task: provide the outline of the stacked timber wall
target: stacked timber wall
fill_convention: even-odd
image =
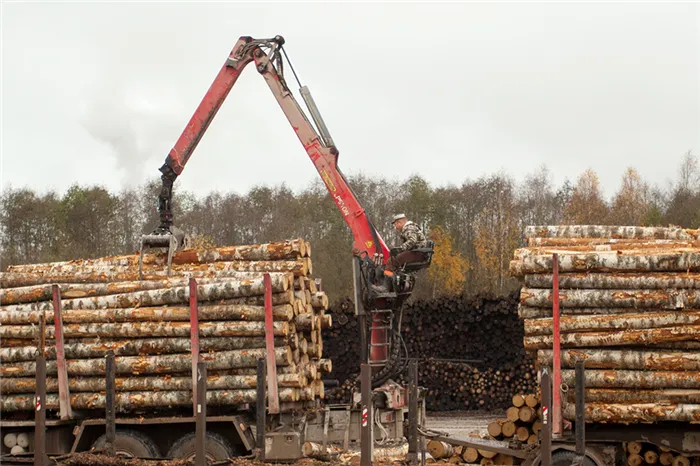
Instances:
[[[463,295],[416,301],[406,304],[402,320],[402,331],[409,357],[419,360],[419,383],[427,389],[427,409],[434,411],[467,410],[492,410],[508,408],[514,393],[528,393],[535,390],[536,378],[533,359],[529,359],[523,347],[523,324],[517,317],[518,291],[507,296],[475,295]],[[352,301],[348,299],[335,303],[328,312],[333,316],[332,328],[327,332],[325,342],[328,356],[333,362],[333,373],[330,377],[340,382],[340,387],[329,390],[329,397],[338,402],[350,401],[350,391],[355,387],[359,368],[359,326],[354,314]]]
[[[552,315],[553,253],[558,254],[560,315],[563,381],[573,387],[575,361],[580,358],[585,361],[587,421],[631,423],[667,421],[700,421],[700,246],[698,231],[674,228],[583,226],[560,226],[528,227],[525,231],[529,246],[517,250],[510,266],[511,273],[523,280],[519,313],[524,322],[524,347],[535,355],[538,365],[552,366]],[[574,398],[570,398],[564,417],[574,419]]]
[[[311,245],[300,239],[275,243],[185,250],[174,254],[172,276],[168,279],[164,254],[145,254],[144,259],[144,280],[139,280],[138,254],[76,261],[12,266],[0,278],[0,410],[4,413],[33,410],[36,368],[34,363],[43,336],[47,360],[47,410],[59,409],[57,356],[54,321],[53,283],[60,291],[61,313],[70,404],[74,410],[103,408],[105,403],[105,357],[108,351],[114,351],[116,367],[117,410],[124,412],[192,406],[192,349],[190,329],[190,299],[189,278],[197,279],[200,356],[208,370],[207,402],[211,407],[229,408],[256,401],[256,360],[266,356],[264,292],[264,273],[269,273],[272,289],[274,349],[282,408],[293,408],[312,403],[324,396],[322,375],[331,371],[331,362],[323,358],[322,329],[331,327],[331,317],[325,314],[328,299],[312,278]],[[40,336],[39,323],[44,318],[46,322],[45,334]]]

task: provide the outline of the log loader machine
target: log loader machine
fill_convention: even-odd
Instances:
[[[390,259],[390,251],[370,219],[338,166],[338,150],[307,87],[299,84],[301,94],[310,114],[310,119],[296,100],[284,77],[283,55],[292,69],[283,46],[285,42],[281,35],[270,39],[239,38],[199,105],[161,167],[162,186],[158,199],[160,223],[151,233],[142,237],[138,271],[142,275],[144,251],[149,248],[166,249],[169,275],[174,252],[188,245],[186,235],[173,224],[172,198],[174,184],[238,78],[247,65],[252,63],[265,80],[307,153],[354,236],[353,263],[356,314],[360,317],[362,329],[362,362],[372,366],[371,386],[374,390],[371,397],[373,423],[381,427],[371,433],[373,438],[383,443],[403,440],[405,416],[408,410],[407,389],[390,380],[402,371],[408,363],[400,331],[402,305],[414,289],[416,272],[429,266],[433,255],[433,242],[421,250],[426,260],[407,264],[392,274],[385,274],[386,265]],[[278,413],[268,422],[272,430],[265,433],[264,446],[266,461],[291,461],[301,457],[301,446],[305,440],[325,443],[359,441],[361,421],[367,423],[356,395],[350,404],[330,405],[304,413]],[[187,415],[174,415],[169,417],[134,418],[126,416],[116,420],[117,448],[123,456],[161,456],[164,451],[178,451],[168,457],[191,457],[194,437],[193,427],[195,418]],[[236,444],[236,451],[243,455],[259,446],[251,434],[257,423],[246,410],[232,415],[207,416],[206,452],[210,460],[223,460],[232,453],[230,446]],[[50,454],[63,454],[104,447],[106,419],[99,418],[47,420],[46,438]],[[35,422],[28,420],[3,420],[1,428],[9,435],[30,435]],[[389,276],[390,285],[387,291],[378,292],[370,285],[387,282]]]
[[[356,314],[371,324],[363,333],[362,360],[373,366],[373,388],[382,385],[406,367],[405,347],[400,336],[401,308],[414,289],[416,272],[430,266],[434,243],[430,240],[426,248],[418,249],[425,257],[424,261],[405,264],[402,269],[391,273],[385,270],[390,257],[390,251],[338,166],[339,152],[318,109],[307,86],[302,86],[283,47],[285,40],[279,35],[269,39],[257,39],[242,37],[238,40],[182,133],[160,168],[162,185],[158,200],[160,224],[151,234],[142,236],[141,259],[146,248],[167,248],[169,270],[173,252],[184,246],[186,237],[183,231],[173,225],[172,199],[174,182],[181,173],[201,139],[245,67],[252,62],[265,80],[318,172],[332,198],[352,232],[354,239],[353,262]],[[285,79],[283,56],[287,61],[300,87],[300,92],[316,128],[295,98]],[[379,292],[370,286],[378,282],[389,283],[388,292]],[[367,329],[370,337],[367,343]]]

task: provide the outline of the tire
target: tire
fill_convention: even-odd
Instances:
[[[577,456],[575,452],[568,450],[559,450],[552,453],[552,466],[571,466],[574,459]],[[597,466],[595,462],[588,456],[586,456],[583,462],[583,466]]]
[[[206,432],[205,447],[207,462],[224,461],[236,456],[235,451],[230,442],[221,435],[214,432]],[[192,432],[185,435],[175,442],[169,450],[167,454],[167,458],[174,458],[194,460],[196,449],[195,433]]]
[[[146,435],[138,431],[129,429],[116,431],[115,442],[115,452],[117,456],[129,458],[157,458],[161,456],[158,448],[154,442]],[[92,445],[92,449],[105,449],[107,441],[106,434],[98,438]]]

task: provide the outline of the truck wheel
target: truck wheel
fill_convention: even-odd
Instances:
[[[228,440],[219,434],[212,432],[207,432],[205,439],[205,449],[207,461],[212,462],[226,460],[236,456],[233,448]],[[185,435],[175,442],[168,452],[167,457],[191,460],[194,460],[196,451],[195,433],[193,432]]]
[[[116,431],[115,440],[115,452],[117,456],[131,458],[135,457],[140,458],[156,458],[160,457],[160,452],[154,442],[147,436],[140,432],[135,430],[126,429]],[[105,449],[107,441],[106,434],[100,437],[93,443],[92,448],[97,449]]]
[[[577,456],[575,452],[568,450],[560,450],[552,453],[552,466],[571,466],[574,459]],[[596,466],[596,464],[590,457],[586,456],[583,462],[583,466]]]

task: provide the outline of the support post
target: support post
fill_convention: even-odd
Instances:
[[[362,296],[362,282],[360,257],[354,256],[352,261],[353,279],[354,308],[355,312],[355,316],[359,318],[360,340],[360,364],[368,363],[368,358],[369,348],[367,338],[367,326],[366,313],[364,307]]]
[[[105,407],[106,411],[105,415],[106,443],[107,454],[111,456],[115,455],[115,441],[116,435],[115,416],[116,408],[115,410],[116,387],[115,383],[116,373],[115,357],[114,353],[111,349],[106,356],[106,386]]]
[[[39,350],[36,359],[36,370],[35,419],[34,448],[34,466],[48,466],[49,460],[46,451],[45,425],[46,421],[46,369],[45,346],[45,313],[41,313],[40,326]]]
[[[280,410],[277,374],[275,354],[272,303],[272,289],[271,278],[268,272],[263,275],[264,293],[265,321],[265,332],[267,361],[266,365],[267,369],[268,407],[270,414],[279,414]]]
[[[258,452],[258,461],[263,462],[265,461],[265,441],[266,419],[266,362],[264,358],[259,358],[257,366],[257,398],[256,437],[257,437],[256,441]]]
[[[585,378],[584,361],[580,359],[575,362],[575,401],[576,423],[575,427],[576,445],[576,453],[582,461],[585,455]],[[584,464],[581,460],[580,464]]]
[[[193,414],[197,416],[197,366],[200,361],[199,352],[200,354],[199,335],[198,304],[198,286],[195,278],[190,278],[189,283],[189,294],[191,341],[192,363],[192,374]]]
[[[553,287],[552,291],[553,305],[553,340],[552,397],[552,433],[554,437],[558,437],[562,435],[563,431],[563,424],[561,398],[561,388],[560,323],[559,292],[559,277],[558,254],[553,254]]]
[[[206,386],[207,374],[206,363],[200,361],[197,365],[197,397],[196,402],[197,406],[196,413],[195,453],[196,455],[195,466],[207,466],[206,451],[206,393]]]
[[[52,285],[52,292],[54,316],[55,339],[57,372],[59,399],[60,419],[70,419],[73,417],[70,402],[70,397],[67,374],[67,368],[64,347],[64,334],[63,330],[61,292],[59,285]]]
[[[552,384],[550,376],[546,368],[542,370],[541,380],[542,412],[542,424],[540,444],[541,448],[540,453],[542,466],[552,466],[552,461],[551,447],[552,441],[552,420],[551,416],[552,400]]]
[[[410,360],[409,369],[409,395],[408,440],[408,457],[409,461],[412,465],[416,465],[418,461],[418,377],[417,360]]]
[[[360,466],[371,466],[373,458],[373,410],[371,393],[371,365],[364,363],[361,366],[361,451]]]

